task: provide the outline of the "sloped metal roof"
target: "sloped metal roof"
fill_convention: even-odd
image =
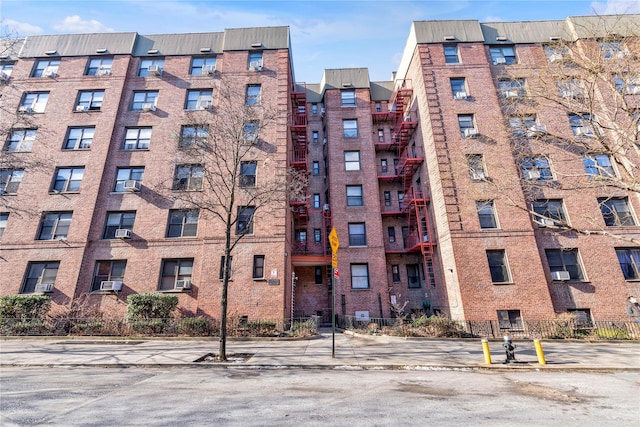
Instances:
[[[222,49],[224,33],[218,32],[213,32],[209,33],[164,34],[152,35],[138,35],[133,52],[133,56],[147,56],[149,50],[158,50],[157,55],[191,55],[205,53],[222,53]],[[210,48],[209,52],[201,52],[202,48]]]
[[[576,38],[580,39],[587,38],[602,37],[607,35],[616,34],[620,36],[636,36],[640,35],[640,14],[625,14],[623,15],[589,16],[573,16],[567,18],[567,24]]]
[[[394,85],[394,81],[383,81],[379,82],[371,82],[370,86],[371,100],[376,101],[386,101],[390,99],[393,91]]]
[[[289,30],[289,26],[281,26],[279,27],[263,27],[230,29],[225,29],[224,36],[223,50],[228,51],[240,50],[263,49],[290,49]]]
[[[55,55],[64,56],[80,56],[95,55],[98,49],[107,49],[106,54],[130,54],[134,46],[137,34],[133,32],[126,33],[104,33],[82,34],[46,35],[30,36],[26,37],[24,45],[20,52],[20,57],[33,57],[52,56],[45,52],[55,52]]]
[[[20,51],[24,43],[24,39],[6,38],[2,38],[0,41],[0,60],[17,60]]]
[[[414,30],[417,44],[426,43],[463,42],[482,42],[484,39],[478,20],[444,20],[442,21],[415,21],[411,24]],[[450,40],[445,39],[445,36],[449,38],[454,37]]]
[[[342,69],[325,69],[323,75],[321,82],[322,91],[329,89],[362,88],[370,88],[370,82],[367,68],[344,68]]]
[[[522,22],[511,22],[481,23],[480,26],[482,30],[485,44],[516,43],[516,44],[539,43],[548,43],[551,37],[558,37],[564,40],[571,40],[572,37],[569,33],[564,21],[524,21]]]
[[[306,86],[307,102],[314,103],[318,103],[322,102],[322,96],[321,85],[317,83],[315,84],[307,84]]]

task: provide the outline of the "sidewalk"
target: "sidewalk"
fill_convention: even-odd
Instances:
[[[169,367],[175,366],[268,369],[460,369],[497,369],[624,370],[640,370],[640,343],[636,341],[598,342],[566,341],[541,341],[547,364],[539,365],[532,341],[516,341],[516,363],[504,364],[505,354],[501,341],[489,341],[493,365],[485,364],[480,340],[440,339],[408,339],[395,337],[354,335],[349,333],[335,333],[335,359],[332,355],[332,335],[330,331],[311,339],[258,339],[242,340],[228,339],[227,354],[230,359],[235,354],[250,354],[250,358],[229,363],[196,362],[208,354],[218,353],[218,339],[170,339],[79,337],[40,337],[0,338],[0,367],[15,366],[65,366],[126,367],[130,366]]]

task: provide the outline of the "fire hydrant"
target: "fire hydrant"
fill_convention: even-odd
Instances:
[[[505,362],[503,363],[507,364],[515,361],[515,351],[516,345],[512,343],[511,337],[509,336],[504,336],[504,340],[503,347],[505,348],[506,358]]]

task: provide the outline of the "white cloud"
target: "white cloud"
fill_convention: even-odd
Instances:
[[[494,22],[501,22],[504,20],[500,17],[496,16],[486,16],[481,22],[491,23]]]
[[[600,15],[619,14],[635,14],[640,13],[640,0],[608,0],[605,2],[592,2],[591,6],[594,12]]]
[[[44,31],[41,27],[27,23],[23,22],[19,22],[11,19],[5,19],[0,22],[3,28],[3,33],[5,28],[7,33],[11,34],[15,33],[20,36],[24,36],[44,33]]]
[[[78,15],[71,16],[68,16],[61,22],[54,25],[53,28],[57,31],[69,33],[83,33],[106,32],[113,32],[114,30],[96,20],[84,20]]]

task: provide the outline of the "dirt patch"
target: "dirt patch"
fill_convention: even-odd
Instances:
[[[512,388],[513,392],[525,396],[567,403],[581,403],[585,398],[577,396],[569,391],[559,390],[551,387],[529,383],[515,383]]]
[[[195,360],[194,362],[212,363],[235,364],[247,362],[249,360],[255,355],[253,354],[245,353],[241,353],[227,354],[227,361],[220,361],[219,355],[213,353],[209,353]]]
[[[413,393],[415,394],[426,395],[434,397],[448,397],[455,396],[459,394],[455,390],[443,388],[433,387],[422,383],[414,382],[403,382],[397,384],[396,390],[400,392]]]

